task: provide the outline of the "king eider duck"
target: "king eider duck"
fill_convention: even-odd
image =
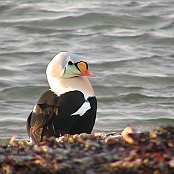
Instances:
[[[96,76],[88,70],[88,64],[84,61],[77,57],[76,55],[69,52],[61,52],[54,57],[48,65],[46,72],[48,82],[51,88],[44,93],[43,93],[35,106],[33,110],[28,117],[26,126],[29,138],[31,143],[39,144],[42,140],[44,136],[52,136],[59,137],[65,134],[70,134],[91,133],[96,119],[97,101],[95,96],[94,91],[89,81],[85,76]]]

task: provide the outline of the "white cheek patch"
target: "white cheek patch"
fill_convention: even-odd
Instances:
[[[69,116],[78,115],[80,115],[81,116],[87,112],[91,107],[89,102],[87,101],[85,101],[81,107],[74,113]]]

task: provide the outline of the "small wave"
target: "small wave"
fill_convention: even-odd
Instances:
[[[131,102],[135,103],[140,102],[142,103],[146,101],[146,102],[148,101],[152,101],[152,100],[156,103],[157,101],[157,104],[160,100],[161,101],[168,99],[172,99],[171,98],[173,99],[173,97],[163,96],[152,95],[148,95],[137,93],[126,93],[128,94],[123,94],[119,95],[119,97],[118,98],[122,101]]]
[[[74,15],[55,17],[44,17],[46,18],[40,17],[30,18],[7,20],[2,20],[0,21],[2,25],[12,25],[18,27],[27,27],[32,26],[36,29],[38,28],[43,29],[41,28],[53,30],[60,29],[67,29],[69,28],[74,29],[80,27],[80,28],[89,27],[94,27],[101,26],[99,27],[108,26],[114,26],[130,28],[135,28],[135,26],[146,26],[152,24],[154,25],[154,22],[160,23],[164,23],[165,21],[166,20],[158,16],[132,16],[127,14],[121,15],[116,15],[108,12],[108,13],[99,12],[93,13],[95,12],[92,12],[88,13],[83,13],[79,15]]]
[[[38,18],[18,19],[8,20],[1,20],[1,23],[4,24],[11,24],[15,25],[23,24],[24,26],[29,25],[37,26],[51,27],[56,27],[54,26],[61,27],[67,27],[67,26],[71,27],[82,26],[82,25],[86,26],[87,24],[91,24],[95,26],[95,25],[99,24],[103,24],[105,25],[109,23],[114,24],[116,21],[116,17],[108,13],[83,13],[85,14],[76,15],[64,16],[59,17],[41,18],[41,16],[38,20]]]
[[[35,98],[39,98],[42,93],[48,89],[48,87],[46,86],[40,86],[42,85],[36,86],[38,85],[34,86],[25,85],[23,86],[16,86],[8,87],[4,88],[1,92],[2,94],[2,98],[7,98],[6,101],[8,98],[12,100],[12,101],[17,100],[22,100],[26,101],[23,99],[28,99],[29,102],[30,100],[31,102],[32,98],[33,95],[33,99],[35,95]]]
[[[113,104],[115,102],[124,102],[128,103],[126,102],[133,103],[144,103],[145,101],[147,102],[152,100],[156,102],[170,98],[171,97],[166,97],[158,96],[148,95],[137,93],[129,93],[125,94],[121,93],[123,94],[112,95],[100,96],[98,97],[98,101],[104,103],[111,103]]]

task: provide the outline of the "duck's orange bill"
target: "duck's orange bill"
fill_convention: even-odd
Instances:
[[[88,70],[88,66],[86,62],[79,62],[77,65],[81,73],[80,76],[96,76]]]
[[[95,75],[88,70],[86,71],[81,73],[80,76],[90,76],[95,77]]]

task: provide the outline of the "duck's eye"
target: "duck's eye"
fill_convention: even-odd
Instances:
[[[70,61],[69,60],[68,65],[73,65],[73,63],[74,62]]]

